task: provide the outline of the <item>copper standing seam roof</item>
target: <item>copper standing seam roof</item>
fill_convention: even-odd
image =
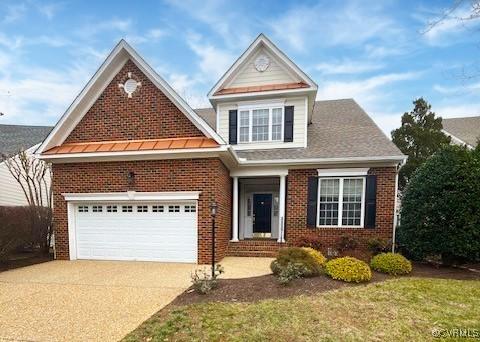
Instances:
[[[154,139],[144,140],[105,141],[99,142],[72,143],[68,143],[58,146],[52,148],[43,153],[47,155],[60,154],[85,153],[104,152],[118,152],[131,151],[154,150],[192,149],[193,148],[211,148],[220,146],[213,139],[201,137],[190,137],[188,138]]]
[[[244,87],[226,88],[222,89],[216,92],[214,95],[221,95],[254,92],[268,91],[281,90],[293,89],[306,88],[310,87],[306,83],[302,82],[298,82],[296,83],[291,83],[273,84],[257,86],[248,86]]]

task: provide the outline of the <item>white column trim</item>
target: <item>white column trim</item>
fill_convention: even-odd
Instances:
[[[279,236],[277,241],[280,242],[285,242],[284,234],[285,220],[285,216],[286,188],[286,176],[281,174],[280,179],[279,201]]]
[[[67,202],[67,214],[68,228],[69,250],[69,259],[71,260],[75,260],[77,259],[76,236],[76,228],[75,207],[73,203],[69,202]]]
[[[233,177],[233,195],[232,216],[232,237],[231,241],[234,242],[238,242],[239,240],[238,235],[239,237],[239,233],[238,231],[239,227],[238,216],[238,205],[239,201],[238,192],[238,177],[234,176],[236,177]]]

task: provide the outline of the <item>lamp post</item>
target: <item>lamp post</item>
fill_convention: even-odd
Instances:
[[[211,260],[212,274],[212,278],[216,277],[215,276],[215,218],[217,213],[217,209],[218,207],[216,203],[217,202],[212,202],[210,206],[212,219],[212,250],[211,254],[212,258]]]

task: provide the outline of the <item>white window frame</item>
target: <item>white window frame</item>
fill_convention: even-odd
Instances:
[[[283,142],[284,138],[284,104],[277,103],[273,104],[262,104],[247,106],[239,106],[237,109],[237,140],[238,144],[262,143],[269,142]],[[268,140],[252,141],[253,116],[253,110],[268,110]],[[281,135],[280,139],[276,140],[272,140],[272,130],[273,122],[272,115],[273,109],[281,109]],[[249,115],[249,129],[248,141],[240,141],[240,111],[248,111]]]
[[[317,213],[316,226],[319,228],[364,228],[365,204],[366,181],[366,177],[362,176],[346,176],[340,177],[334,176],[328,177],[318,177],[317,203]],[[360,225],[342,225],[343,213],[343,185],[345,179],[362,179],[362,195],[361,206],[360,221]],[[326,179],[339,180],[339,190],[338,213],[338,221],[337,225],[320,225],[320,184],[322,179]]]

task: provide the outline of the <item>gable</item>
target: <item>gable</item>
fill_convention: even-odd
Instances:
[[[259,94],[265,92],[285,93],[300,92],[308,92],[312,93],[310,97],[315,98],[316,92],[318,87],[314,81],[305,73],[263,34],[260,34],[245,51],[226,72],[213,87],[207,95],[214,106],[217,99],[251,93]],[[259,59],[260,55],[264,57]]]
[[[221,137],[175,92],[169,84],[148,65],[145,61],[125,40],[121,40],[115,47],[93,76],[72,103],[43,142],[36,152],[39,157],[46,151],[62,145],[66,140],[73,141],[78,140],[82,141],[89,140],[95,135],[95,140],[103,139],[107,136],[136,136],[132,129],[127,125],[111,115],[110,107],[103,105],[103,111],[88,116],[97,116],[98,122],[88,118],[79,126],[87,112],[93,113],[92,107],[98,102],[103,102],[107,105],[110,98],[106,96],[109,92],[105,91],[108,86],[113,84],[109,93],[114,93],[113,87],[121,85],[113,81],[125,66],[135,67],[137,72],[140,71],[140,76],[147,79],[150,91],[144,91],[146,96],[157,96],[161,92],[170,102],[149,101],[144,102],[143,110],[147,109],[144,105],[156,107],[159,111],[172,109],[172,105],[180,112],[201,132],[208,138],[212,139],[219,145],[225,144]],[[147,127],[147,121],[152,119],[141,115],[137,117],[138,122],[132,122],[140,128]],[[101,118],[108,115],[121,128],[109,133],[103,126],[115,128],[111,121]],[[86,128],[94,128],[106,133],[101,137]],[[128,116],[126,123],[132,123],[129,121],[139,113],[134,111],[132,115]],[[177,123],[181,116],[170,117],[172,123]],[[180,127],[192,131],[191,126],[187,124]],[[170,133],[174,130],[169,129],[167,134],[182,135],[185,133]],[[160,128],[151,126],[158,133]],[[151,88],[152,83],[157,89]],[[126,108],[130,110],[138,107]],[[78,125],[79,129],[73,132]],[[79,133],[84,126],[82,134]],[[116,114],[123,113],[117,111]],[[141,134],[146,133],[141,130]]]
[[[275,84],[296,83],[301,82],[300,78],[287,70],[282,64],[277,57],[268,51],[265,47],[261,46],[246,60],[244,65],[234,76],[230,81],[225,84],[224,88],[233,88],[255,86],[270,85]],[[262,71],[258,71],[255,66],[255,62],[258,58],[264,56],[268,58],[268,66],[266,70]]]
[[[116,75],[76,126],[66,139],[64,143],[150,139],[178,138],[189,137],[201,137],[205,136],[178,108],[159,88],[155,86],[145,74],[129,59]],[[130,98],[118,84],[124,84],[130,72],[131,77],[141,84]]]

